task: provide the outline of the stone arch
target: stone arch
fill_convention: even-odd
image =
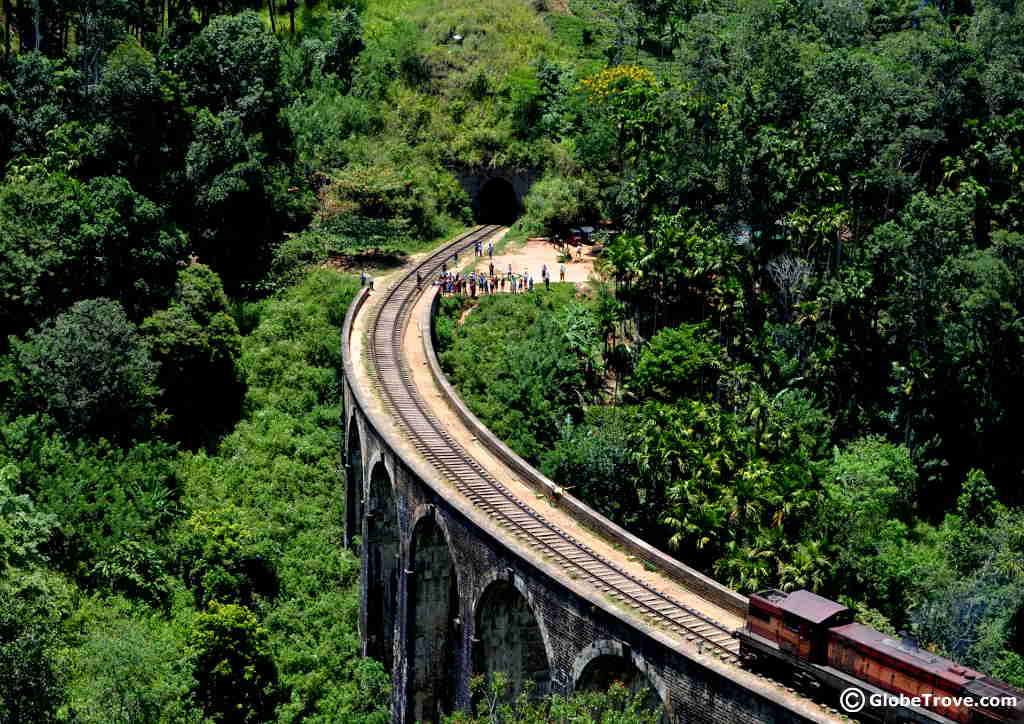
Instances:
[[[504,178],[500,177],[491,177],[482,184],[476,196],[474,205],[477,223],[498,224],[510,225],[520,214],[520,203],[513,184]]]
[[[503,672],[508,678],[507,698],[514,698],[529,681],[533,683],[535,696],[548,694],[551,684],[551,657],[549,641],[521,583],[512,574],[493,580],[484,590],[477,604],[474,620],[473,659],[473,674],[489,676],[496,672]]]
[[[364,552],[366,591],[366,655],[382,661],[387,671],[392,671],[394,660],[394,637],[398,599],[398,578],[400,543],[400,533],[396,501],[390,476],[383,460],[378,460],[374,465],[370,476],[365,505],[365,525],[366,537],[363,548]]]
[[[578,655],[573,666],[573,690],[578,691],[604,691],[617,681],[634,693],[646,688],[645,707],[651,709],[662,708],[662,722],[670,721],[668,706],[667,689],[662,679],[647,663],[641,655],[631,650],[629,646],[617,641],[602,640],[593,643]]]
[[[364,473],[362,447],[360,430],[357,416],[353,414],[349,419],[347,427],[347,443],[345,453],[346,487],[345,530],[345,546],[355,550],[355,539],[363,537],[364,503],[366,494],[364,490]]]
[[[439,722],[442,716],[454,712],[457,691],[459,664],[459,615],[458,574],[449,537],[433,506],[426,506],[414,525],[410,541],[408,582],[407,627],[408,644],[407,651],[409,666],[406,722]]]

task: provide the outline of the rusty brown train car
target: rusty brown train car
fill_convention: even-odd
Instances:
[[[881,702],[867,705],[858,715],[866,721],[932,724],[969,724],[1024,723],[1024,692],[918,647],[909,637],[894,638],[853,621],[852,610],[808,591],[785,592],[769,590],[750,596],[746,627],[737,632],[744,658],[760,667],[781,671],[826,700],[836,700],[843,691],[854,687],[862,693],[866,702]],[[903,695],[897,704],[892,698]]]

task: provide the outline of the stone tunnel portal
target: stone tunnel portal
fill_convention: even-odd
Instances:
[[[494,177],[485,182],[478,193],[475,206],[476,210],[476,219],[478,223],[510,225],[519,216],[520,210],[518,199],[515,190],[510,182],[502,178]]]
[[[413,532],[410,558],[412,565],[408,587],[408,655],[410,663],[407,722],[439,722],[443,715],[452,714],[454,709],[456,672],[460,670],[458,658],[458,586],[456,570],[445,535],[431,515],[420,520]]]
[[[366,655],[382,662],[388,672],[392,670],[394,657],[394,637],[398,595],[398,559],[400,540],[396,504],[389,475],[383,462],[377,462],[370,477],[369,495],[366,508],[366,539],[365,543],[366,579]]]
[[[510,582],[499,580],[491,584],[483,594],[477,610],[474,646],[474,674],[489,677],[497,672],[504,672],[508,683],[505,699],[513,699],[528,682],[533,682],[535,695],[539,696],[548,693],[550,682],[550,667],[539,623],[525,598]]]

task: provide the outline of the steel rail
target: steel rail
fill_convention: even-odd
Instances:
[[[557,563],[572,579],[583,579],[615,602],[652,623],[696,643],[700,649],[733,663],[738,662],[738,641],[726,627],[626,572],[565,531],[549,521],[520,499],[482,467],[446,430],[430,409],[416,388],[407,358],[402,352],[404,335],[412,309],[422,293],[422,286],[429,284],[448,259],[478,242],[484,242],[500,230],[499,226],[484,226],[465,233],[429,256],[401,277],[387,292],[377,305],[370,322],[369,353],[375,372],[375,383],[387,408],[396,416],[411,443],[445,478],[478,507],[521,541]],[[417,285],[415,278],[418,273],[423,284]]]

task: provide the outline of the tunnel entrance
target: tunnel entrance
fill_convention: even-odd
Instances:
[[[519,216],[519,204],[517,195],[511,183],[502,178],[492,178],[484,183],[477,195],[475,207],[476,213],[476,219],[477,223],[510,225]]]

